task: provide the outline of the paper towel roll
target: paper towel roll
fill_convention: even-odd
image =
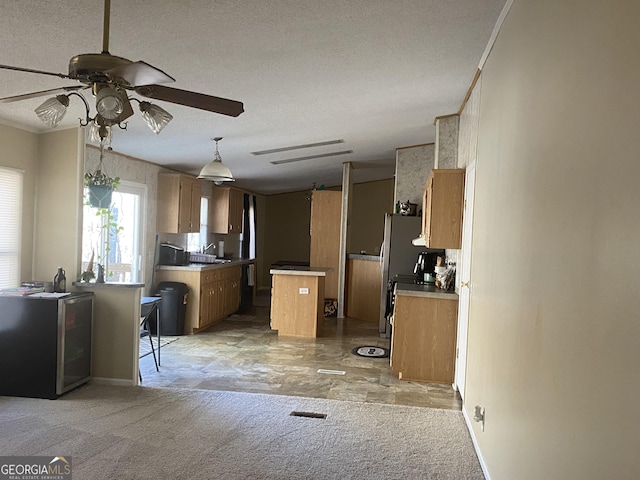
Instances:
[[[224,257],[224,241],[222,240],[221,239],[218,243],[218,251],[217,256],[220,258]]]

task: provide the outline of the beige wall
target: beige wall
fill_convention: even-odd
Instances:
[[[38,136],[38,163],[34,247],[34,280],[52,281],[59,265],[66,270],[68,285],[79,277],[81,266],[82,200],[83,200],[82,179],[84,172],[84,131],[81,127],[42,134]]]
[[[384,213],[392,213],[394,206],[393,200],[394,196],[394,179],[388,179],[379,181],[354,184],[352,191],[352,211],[349,226],[349,238],[348,253],[359,253],[364,250],[368,255],[377,255],[383,240],[384,228]]]
[[[482,74],[471,283],[472,287],[465,410],[472,418],[474,404],[486,407],[486,431],[473,422],[474,432],[492,480],[640,478],[637,426],[634,417],[640,392],[637,380],[640,361],[640,215],[640,143],[637,136],[640,123],[639,2],[587,0],[578,2],[515,0]]]
[[[21,257],[21,272],[20,281],[33,280],[33,246],[34,224],[35,198],[38,164],[38,135],[27,131],[2,124],[0,124],[0,165],[24,171],[23,183]],[[52,281],[55,272],[50,275]]]
[[[435,156],[435,143],[405,147],[396,149],[395,190],[393,204],[399,201],[414,203],[418,205],[422,205],[425,184],[430,171],[434,168]]]

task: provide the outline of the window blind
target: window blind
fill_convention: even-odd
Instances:
[[[0,167],[0,288],[8,288],[20,286],[21,237],[21,224],[23,177],[22,172],[15,170]]]

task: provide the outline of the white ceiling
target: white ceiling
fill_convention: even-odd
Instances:
[[[237,178],[237,186],[265,194],[310,189],[312,182],[329,186],[341,184],[343,162],[353,162],[355,182],[393,177],[396,148],[435,141],[434,117],[457,112],[474,75],[505,0],[181,0],[111,0],[110,53],[135,61],[143,60],[175,77],[176,82],[168,86],[242,101],[246,112],[235,118],[163,102],[156,102],[175,116],[172,122],[157,137],[144,123],[139,112],[130,118],[127,131],[116,130],[112,146],[115,151],[196,174],[213,156],[215,136],[225,137],[218,146],[223,160]],[[0,3],[0,64],[67,74],[68,59],[79,53],[99,53],[102,48],[103,0],[21,0]],[[74,80],[0,69],[0,98],[74,84]],[[0,121],[40,132],[47,131],[32,112],[46,97],[0,105]],[[341,139],[345,143],[258,156],[250,152]],[[352,154],[274,165],[270,161],[353,149]],[[60,128],[73,127],[84,111],[79,99],[72,97],[70,108]]]

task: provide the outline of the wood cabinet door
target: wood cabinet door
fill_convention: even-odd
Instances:
[[[401,379],[427,382],[451,384],[454,378],[458,299],[443,299],[397,295],[394,311],[394,320],[392,332],[392,351],[391,368]]]
[[[464,201],[464,169],[433,169],[430,174],[426,183],[423,201],[423,235],[427,248],[442,248],[459,249],[461,245],[463,205]]]
[[[325,279],[325,298],[338,299],[338,278],[340,251],[340,236],[342,201],[342,191],[317,190],[312,193],[310,232],[310,267],[318,267],[331,268]]]
[[[213,233],[224,234],[229,233],[229,210],[230,206],[229,202],[230,198],[230,187],[213,186],[211,196],[211,204],[209,208],[210,213],[209,220],[209,231]]]
[[[228,229],[229,233],[241,233],[243,229],[243,206],[244,200],[242,192],[231,188],[229,191],[229,200]]]
[[[178,233],[191,233],[191,220],[192,198],[192,181],[186,177],[180,177],[180,186],[178,202]]]
[[[201,200],[201,185],[200,181],[196,179],[192,181],[191,185],[190,212],[190,233],[198,233],[200,230],[200,222]]]

